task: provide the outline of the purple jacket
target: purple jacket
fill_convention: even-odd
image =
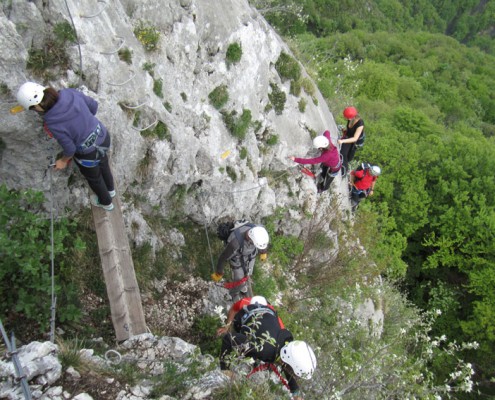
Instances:
[[[320,163],[328,167],[332,170],[336,170],[340,169],[340,155],[339,151],[336,146],[333,145],[331,141],[330,133],[328,130],[324,132],[324,136],[330,141],[330,148],[323,150],[320,156],[315,158],[306,159],[302,158],[295,158],[294,161],[301,164],[316,164]]]
[[[59,97],[54,106],[43,115],[45,126],[52,134],[63,149],[64,156],[71,157],[76,153],[88,153],[95,150],[93,146],[85,150],[77,149],[100,124],[101,129],[101,133],[95,144],[98,145],[103,142],[107,134],[107,130],[99,120],[95,117],[98,107],[98,103],[93,99],[74,89],[67,88],[59,91]]]

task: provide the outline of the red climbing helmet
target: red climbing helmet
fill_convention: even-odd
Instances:
[[[343,114],[344,118],[350,120],[354,118],[358,113],[357,109],[354,107],[346,107],[343,112]]]

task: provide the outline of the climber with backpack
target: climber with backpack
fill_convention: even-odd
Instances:
[[[337,141],[341,146],[340,152],[343,160],[343,166],[342,175],[346,174],[348,171],[348,165],[353,159],[357,148],[363,146],[365,138],[364,127],[364,122],[358,113],[357,109],[354,107],[346,107],[343,112],[343,116],[347,121],[346,127],[342,127],[342,137]]]
[[[299,388],[296,378],[310,379],[316,367],[316,357],[311,347],[304,341],[294,340],[291,332],[287,330],[271,305],[261,296],[253,296],[247,305],[247,299],[241,300],[233,305],[229,313],[234,315],[223,330],[217,333],[221,334],[225,332],[222,338],[222,344],[220,356],[220,368],[227,375],[232,376],[231,371],[227,372],[231,366],[235,365],[235,359],[239,357],[251,357],[254,361],[254,368],[247,376],[248,378],[257,372],[265,370],[272,370],[296,400],[303,400],[298,394]],[[280,373],[279,368],[285,374],[285,380]]]
[[[232,282],[227,282],[223,284],[228,289],[233,301],[235,302],[244,297],[253,295],[249,292],[248,280],[253,272],[256,257],[259,253],[262,260],[266,259],[266,253],[269,241],[269,237],[268,233],[264,227],[241,220],[234,223],[227,223],[219,225],[217,232],[218,237],[223,240],[226,245],[218,260],[215,272],[211,275],[212,281],[219,282],[224,274],[224,265],[229,262],[232,274]]]
[[[323,135],[315,137],[313,140],[313,146],[318,149],[321,153],[319,157],[311,158],[307,159],[290,156],[289,158],[293,161],[300,164],[316,164],[321,163],[321,172],[318,179],[317,188],[317,192],[320,193],[327,190],[340,169],[342,164],[339,152],[336,146],[335,147],[331,141],[330,131],[326,130]]]
[[[95,194],[91,199],[93,204],[110,212],[114,207],[111,199],[116,195],[114,181],[107,155],[111,142],[110,135],[106,128],[95,116],[99,104],[92,98],[75,89],[69,88],[58,91],[51,87],[46,87],[33,82],[26,82],[19,89],[17,93],[17,99],[21,107],[15,107],[17,113],[21,109],[32,110],[39,114],[44,122],[44,129],[50,137],[54,137],[63,150],[63,155],[55,161],[54,170],[61,170],[66,168],[73,158],[80,171]]]
[[[381,173],[381,168],[377,165],[376,165],[365,162],[360,164],[360,166],[351,172],[349,185],[350,187],[350,194],[352,211],[356,210],[360,201],[369,196],[373,195],[376,182]]]

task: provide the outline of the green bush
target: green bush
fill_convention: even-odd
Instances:
[[[270,86],[272,90],[268,95],[270,101],[277,115],[281,115],[283,112],[285,105],[287,97],[284,91],[279,88],[278,85],[274,84],[275,83],[270,83]]]
[[[210,92],[208,96],[211,104],[217,109],[219,110],[228,102],[229,98],[228,89],[226,85],[218,85],[214,90]]]
[[[242,160],[246,159],[248,155],[248,151],[246,147],[242,147],[240,151],[240,157]]]
[[[0,318],[8,323],[19,323],[23,320],[32,321],[42,329],[46,328],[50,320],[51,286],[51,276],[50,272],[51,258],[50,235],[50,219],[43,216],[43,207],[44,197],[42,193],[29,190],[23,191],[10,190],[4,185],[0,185],[0,250],[2,265],[0,269],[0,298],[2,299],[0,309]],[[83,249],[84,245],[79,241],[78,236],[70,232],[73,227],[66,219],[58,219],[54,226],[54,245],[53,252],[56,262],[55,293],[60,295],[61,300],[57,308],[57,314],[59,319],[70,321],[76,320],[81,316],[78,308],[73,304],[66,304],[66,299],[77,297],[72,295],[74,288],[71,284],[63,285],[66,271],[71,267],[60,261],[63,256],[74,250]]]
[[[140,132],[143,137],[156,137],[160,140],[166,140],[170,141],[171,140],[171,136],[168,127],[164,122],[160,121],[158,121],[154,128],[145,130],[141,132]]]
[[[286,53],[282,52],[279,57],[275,64],[275,67],[282,81],[289,80],[298,81],[301,76],[301,68],[298,62],[292,57]]]
[[[57,41],[64,44],[68,42],[71,43],[77,43],[77,36],[75,31],[70,23],[66,21],[58,23],[54,26],[53,32]]]
[[[307,105],[307,103],[305,99],[300,99],[298,103],[298,108],[301,113],[304,113]]]
[[[222,114],[224,122],[232,135],[242,140],[244,139],[250,126],[252,117],[251,115],[251,111],[247,109],[243,109],[242,115],[238,117],[236,111],[229,112],[223,111]]]
[[[163,98],[163,80],[161,79],[155,79],[153,85],[153,91],[158,97]]]
[[[266,140],[266,144],[270,146],[273,146],[277,144],[279,139],[278,135],[272,135]]]
[[[240,44],[236,42],[235,43],[231,43],[228,47],[226,54],[227,65],[228,64],[234,64],[240,61],[242,56],[242,48]]]
[[[138,25],[134,30],[134,33],[137,38],[142,44],[147,51],[153,51],[157,50],[160,37],[160,32],[153,26],[149,25],[142,21],[140,21]]]
[[[132,52],[129,48],[125,47],[127,48],[120,49],[118,52],[119,59],[125,62],[130,65],[131,63],[132,65]]]

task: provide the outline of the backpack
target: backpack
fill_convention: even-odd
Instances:
[[[250,227],[254,227],[258,225],[251,223],[250,224],[247,220],[243,219],[242,220],[230,221],[224,222],[219,224],[217,228],[217,237],[221,240],[226,244],[228,243],[228,239],[233,231],[236,232],[236,237],[238,239],[241,249],[243,245],[244,238],[237,234],[236,229],[246,225]]]
[[[366,172],[368,170],[372,167],[372,164],[371,164],[367,162],[362,162],[356,169],[356,171],[360,171],[362,170]],[[359,181],[363,179],[364,178],[364,174],[362,178],[361,178],[354,176],[355,181]]]

